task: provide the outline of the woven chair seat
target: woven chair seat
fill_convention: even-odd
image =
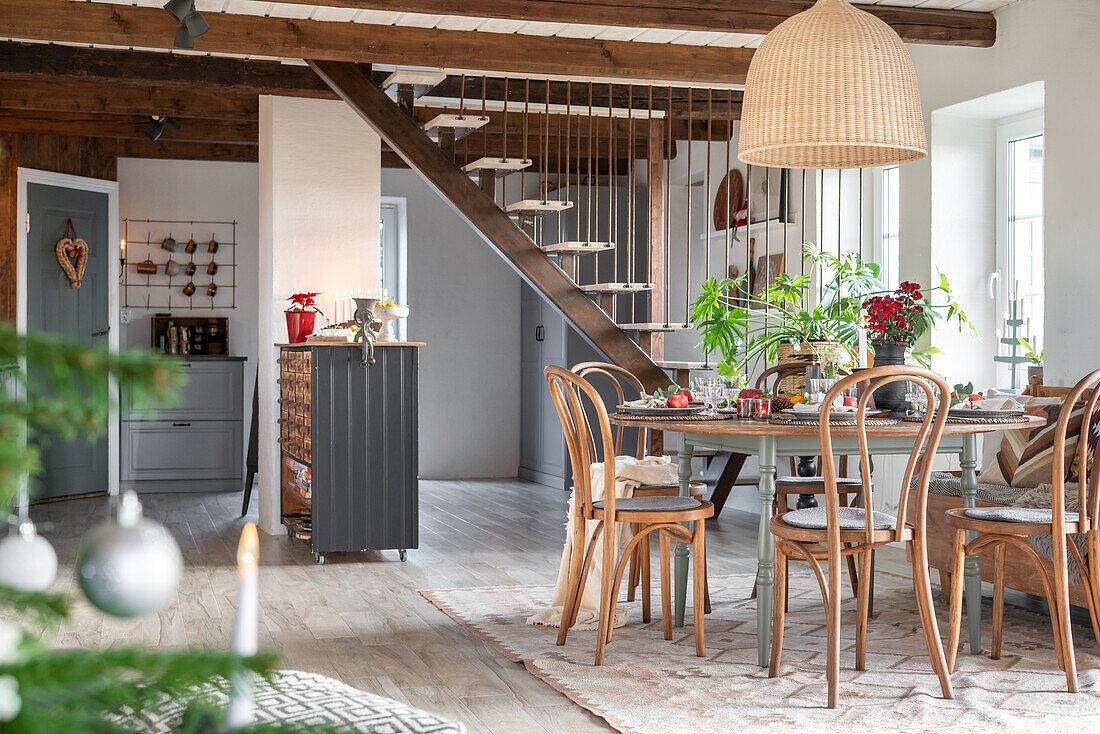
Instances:
[[[690,497],[668,496],[647,496],[639,497],[618,498],[615,502],[616,512],[671,512],[697,509],[702,503],[698,500]],[[593,507],[597,509],[603,509],[605,503],[601,500],[593,503]]]
[[[980,520],[1012,523],[1049,524],[1053,522],[1051,509],[1019,507],[982,507],[965,509],[965,516]],[[1065,512],[1065,522],[1079,522],[1079,514],[1076,512]]]
[[[826,507],[817,507],[797,510],[785,513],[780,517],[784,522],[791,526],[807,529],[827,529],[827,518]],[[860,530],[866,528],[865,513],[863,508],[839,507],[840,530]],[[874,510],[873,515],[873,530],[887,530],[894,529],[896,525],[896,517]]]

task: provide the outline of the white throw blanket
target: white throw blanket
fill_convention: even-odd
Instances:
[[[642,485],[675,483],[678,479],[677,468],[668,457],[647,457],[641,460],[626,455],[615,458],[615,498],[631,497],[635,488]],[[538,612],[527,619],[527,624],[560,627],[563,608],[567,598],[570,561],[574,552],[583,555],[598,523],[593,520],[586,521],[584,544],[579,547],[573,547],[570,526],[574,513],[574,494],[569,499],[566,524],[566,538],[551,608]],[[575,629],[596,629],[598,625],[600,601],[602,587],[603,541],[596,544],[584,590],[580,602]],[[604,472],[602,463],[596,463],[591,466],[593,502],[604,498]],[[619,550],[623,548],[630,538],[630,525],[619,523],[617,529]],[[628,614],[627,608],[616,607],[614,627],[625,624]]]

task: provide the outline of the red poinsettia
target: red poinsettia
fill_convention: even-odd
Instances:
[[[308,292],[306,293],[300,293],[290,296],[287,300],[292,301],[292,305],[286,310],[291,311],[311,311],[324,315],[320,308],[316,304],[315,298],[321,293],[317,292]]]
[[[892,294],[870,297],[863,305],[871,341],[900,342],[911,345],[915,343],[917,326],[924,313],[925,306],[920,301],[924,300],[919,284],[908,281],[902,283]]]

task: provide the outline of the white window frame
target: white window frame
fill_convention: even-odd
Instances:
[[[996,140],[997,149],[996,164],[996,269],[990,278],[989,286],[990,294],[995,298],[998,330],[1003,329],[1003,314],[1008,310],[1008,301],[1013,289],[1012,279],[1009,273],[1009,197],[1010,191],[1008,149],[1011,142],[1045,134],[1044,109],[1038,109],[997,121]],[[1044,171],[1044,198],[1043,213],[1045,230],[1045,175]],[[1011,378],[1006,370],[997,377]],[[995,354],[1000,354],[1000,346],[998,342]]]
[[[893,166],[881,167],[873,169],[873,214],[874,218],[872,223],[873,241],[873,260],[885,268],[887,259],[884,244],[886,231],[885,218],[886,197],[884,189],[887,169],[898,169],[898,187],[899,191],[898,204],[900,209],[900,166]],[[899,227],[899,245],[898,259],[894,266],[897,271],[894,275],[893,282],[887,277],[882,278],[887,287],[895,287],[901,282],[900,267],[900,225]]]
[[[382,285],[397,303],[407,306],[407,202],[405,197],[381,196],[380,201],[380,239],[381,257],[379,278]],[[394,325],[398,338],[403,341],[407,339],[407,319],[398,319]],[[389,230],[381,226],[383,221],[389,221],[394,224]],[[392,236],[387,233],[392,232]]]

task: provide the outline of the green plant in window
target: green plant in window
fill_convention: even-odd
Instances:
[[[1018,343],[1024,348],[1026,358],[1030,360],[1034,365],[1043,366],[1044,362],[1044,350],[1036,346],[1036,343],[1024,337],[1017,337]]]

